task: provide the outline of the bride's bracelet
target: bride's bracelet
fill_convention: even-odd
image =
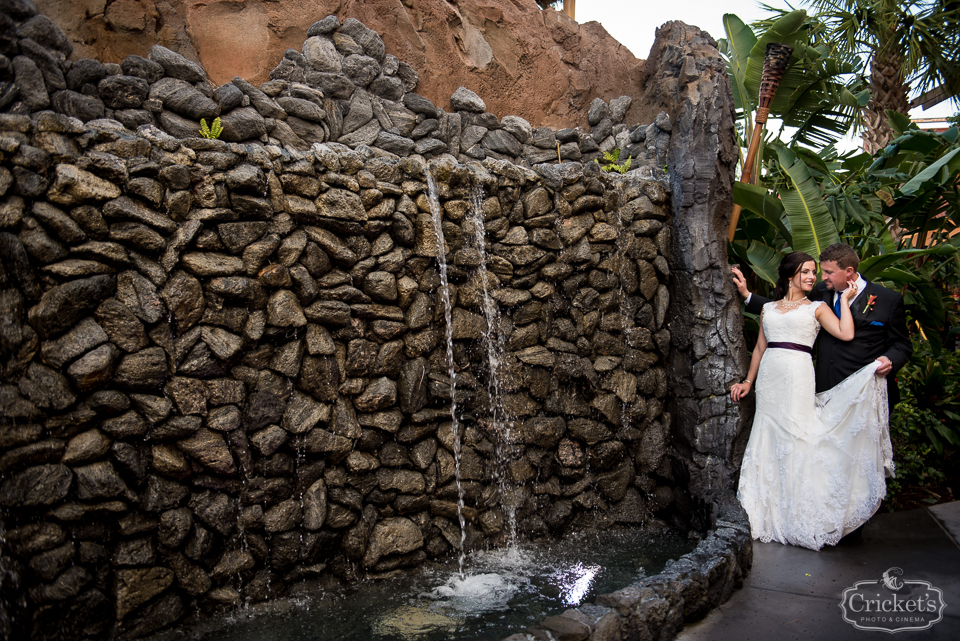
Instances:
[[[744,379],[743,383],[741,384],[752,384],[752,381],[749,379]]]

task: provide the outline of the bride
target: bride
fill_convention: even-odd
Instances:
[[[783,257],[772,301],[763,306],[760,331],[746,380],[731,387],[731,398],[736,402],[745,396],[756,381],[756,414],[741,468],[738,497],[749,518],[753,538],[766,542],[774,541],[818,550],[825,545],[835,545],[841,537],[859,527],[876,512],[886,492],[884,469],[890,465],[890,454],[885,381],[874,374],[879,364],[875,360],[826,392],[815,394],[814,366],[810,354],[820,328],[847,342],[855,336],[850,302],[856,294],[856,283],[851,281],[841,297],[839,315],[821,301],[809,301],[806,296],[816,282],[817,264],[807,253],[795,252]]]

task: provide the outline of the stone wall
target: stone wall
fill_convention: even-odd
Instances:
[[[132,130],[151,124],[178,138],[197,136],[201,118],[208,123],[219,116],[223,125],[222,140],[233,142],[258,142],[304,151],[314,143],[336,141],[353,148],[368,146],[401,156],[416,155],[429,160],[449,153],[464,163],[489,157],[530,165],[558,160],[588,162],[617,147],[623,150],[621,162],[631,155],[634,168],[645,167],[649,173],[664,166],[671,122],[665,113],[650,124],[628,126],[623,122],[633,100],[627,95],[608,102],[594,98],[587,113],[589,132],[580,127],[556,129],[545,127],[534,129],[527,120],[513,115],[499,119],[476,93],[461,86],[449,98],[452,111],[447,112],[414,91],[420,81],[416,69],[386,52],[381,36],[352,17],[342,24],[334,15],[312,25],[300,50],[290,49],[270,75],[271,80],[256,86],[239,77],[218,87],[210,82],[203,67],[160,45],[151,47],[148,58],[131,54],[119,63],[102,63],[93,59],[68,60],[73,47],[61,30],[46,16],[24,14],[19,22],[0,23],[0,112],[28,114],[48,109],[87,121],[105,118],[117,120]]]
[[[422,161],[365,156],[334,142],[302,153],[277,147],[140,135],[102,121],[86,124],[48,112],[37,117],[0,115],[4,185],[0,240],[2,259],[3,420],[0,496],[8,546],[26,601],[15,628],[34,638],[54,638],[54,629],[106,632],[115,620],[122,633],[135,636],[175,621],[196,607],[209,611],[275,595],[287,581],[330,575],[344,579],[416,564],[459,547],[448,370],[433,221]],[[505,537],[503,504],[514,507],[523,536],[557,535],[573,524],[641,523],[662,507],[657,472],[667,439],[666,314],[667,193],[659,181],[633,181],[621,189],[595,164],[541,165],[534,171],[493,159],[465,167],[448,158],[434,163],[454,305],[452,319],[469,545]],[[506,350],[498,373],[507,423],[491,422],[490,371],[481,346],[488,328],[481,310],[484,285],[501,313],[497,329]],[[474,201],[485,229],[485,248],[475,244]],[[506,499],[495,481],[502,474],[513,484]]]

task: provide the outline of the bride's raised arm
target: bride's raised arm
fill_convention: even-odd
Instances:
[[[844,341],[851,341],[854,336],[854,325],[850,306],[850,302],[857,292],[857,288],[855,282],[849,280],[847,289],[841,295],[841,314],[839,320],[834,312],[830,310],[826,304],[819,305],[815,311],[815,316],[820,325],[833,336]]]
[[[750,365],[746,379],[742,382],[733,385],[731,389],[731,400],[738,401],[748,394],[757,376],[760,362],[767,345],[767,341],[763,332],[762,311],[761,316],[760,328],[757,343],[753,352]]]

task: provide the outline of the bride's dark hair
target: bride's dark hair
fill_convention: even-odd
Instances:
[[[804,252],[795,251],[785,256],[782,260],[778,269],[778,279],[772,295],[773,300],[778,300],[784,298],[789,289],[789,282],[800,270],[803,264],[807,262],[815,261],[810,255]]]

